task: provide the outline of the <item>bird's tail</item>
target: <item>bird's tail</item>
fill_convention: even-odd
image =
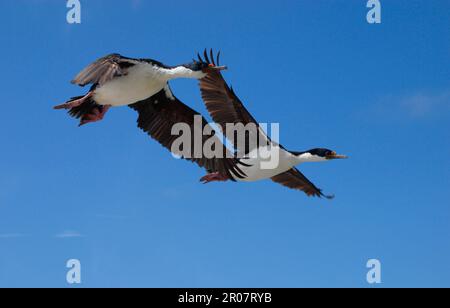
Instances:
[[[64,103],[60,105],[55,106],[54,109],[67,109],[70,116],[80,120],[80,125],[83,125],[87,119],[98,114],[102,112],[104,106],[97,104],[90,93],[86,94],[88,95],[74,97]]]

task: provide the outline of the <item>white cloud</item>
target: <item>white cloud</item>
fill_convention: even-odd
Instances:
[[[444,112],[450,110],[450,91],[445,91],[443,92],[434,94],[430,94],[418,93],[404,98],[400,100],[400,105],[409,116],[414,118],[427,116],[433,113],[437,113]]]
[[[371,108],[368,110],[372,116],[375,115],[378,119],[383,118],[387,120],[412,119],[420,119],[433,116],[442,116],[450,111],[450,90],[442,90],[444,91],[426,92],[416,92],[402,96],[390,95],[384,97],[373,104]]]
[[[3,233],[5,234],[0,234],[0,239],[6,239],[19,238],[27,236],[25,234],[17,233]]]
[[[68,230],[67,230],[55,235],[56,238],[76,238],[85,237],[82,234],[76,231]]]

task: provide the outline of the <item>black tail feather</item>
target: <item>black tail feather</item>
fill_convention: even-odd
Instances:
[[[92,100],[87,100],[80,105],[76,107],[71,108],[68,112],[69,115],[77,119],[82,118],[87,115],[92,114],[93,114],[96,109],[100,109],[101,111],[102,106],[96,103]]]
[[[78,119],[80,119],[80,126],[86,118],[90,115],[102,113],[104,106],[98,104],[90,97],[89,97],[81,104],[79,106],[73,107],[68,110],[68,114],[72,117]],[[79,97],[74,97],[69,100],[66,104],[79,99],[83,98],[85,96],[77,96]]]

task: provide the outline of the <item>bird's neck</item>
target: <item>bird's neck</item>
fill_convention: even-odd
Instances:
[[[178,66],[170,68],[164,69],[165,73],[167,76],[169,80],[179,78],[187,78],[200,79],[206,76],[206,74],[200,71],[194,71],[190,69],[183,66]]]
[[[315,155],[312,154],[308,152],[304,152],[302,153],[298,153],[294,154],[295,159],[297,163],[298,164],[308,162],[321,162],[326,160],[325,158]]]

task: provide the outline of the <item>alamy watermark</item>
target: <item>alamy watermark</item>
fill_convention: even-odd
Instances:
[[[69,284],[81,284],[81,262],[77,259],[71,259],[67,261],[66,266],[69,270],[67,271],[66,278],[66,282]]]
[[[81,4],[80,0],[67,0],[66,6],[69,10],[66,16],[67,23],[72,24],[81,24]],[[366,7],[370,9],[367,13],[366,19],[369,24],[381,24],[381,5],[380,0],[368,0],[366,6]]]
[[[81,22],[81,4],[79,0],[68,0],[66,4],[66,6],[69,10],[67,13],[66,17],[67,23],[72,24],[80,24]]]
[[[371,259],[367,261],[366,266],[369,270],[366,275],[366,281],[370,284],[380,284],[381,282],[381,262],[377,259]]]
[[[182,122],[174,124],[171,129],[171,135],[178,137],[171,143],[171,151],[174,157],[179,158],[205,158],[209,159],[216,158],[220,159],[227,158],[252,159],[259,163],[261,169],[274,169],[278,167],[280,159],[279,134],[279,123],[270,123],[270,138],[264,133],[268,131],[269,124],[265,123],[249,123],[245,125],[242,123],[226,123],[224,128],[217,124],[215,124],[224,135],[225,139],[219,137],[211,125],[204,123],[202,116],[195,114],[192,125]],[[229,150],[225,145],[228,141],[236,151]]]
[[[368,0],[366,7],[370,9],[366,15],[366,19],[369,24],[380,24],[381,22],[381,4],[379,0]]]

